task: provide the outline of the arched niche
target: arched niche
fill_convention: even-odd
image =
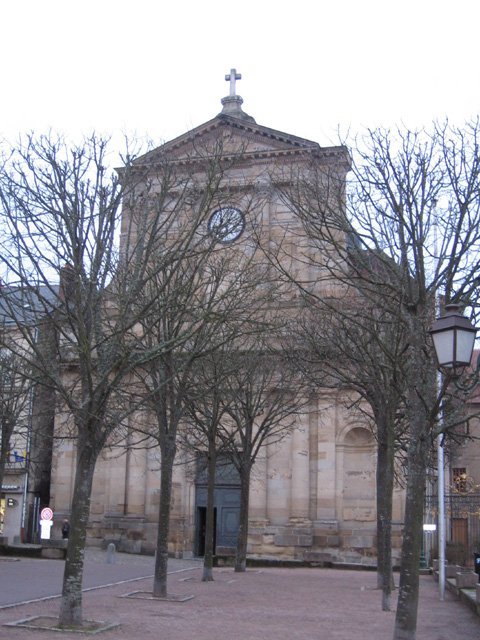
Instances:
[[[343,519],[360,522],[367,522],[375,520],[376,516],[375,509],[376,481],[376,442],[370,431],[362,427],[354,427],[345,434],[343,450]]]

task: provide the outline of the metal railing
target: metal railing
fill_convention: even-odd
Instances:
[[[446,558],[449,563],[465,566],[473,566],[473,552],[480,552],[480,490],[476,490],[463,493],[456,490],[451,491],[445,494],[446,542]],[[425,503],[425,522],[438,523],[438,501],[436,496],[427,496]],[[427,539],[433,555],[438,547],[438,541],[434,535]]]

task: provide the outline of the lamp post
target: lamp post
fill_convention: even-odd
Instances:
[[[472,356],[477,329],[471,324],[470,320],[460,313],[456,304],[450,304],[445,306],[445,315],[437,319],[431,331],[439,369],[447,378],[447,381],[452,380],[457,388],[466,392],[472,389],[477,384],[479,375],[480,358],[478,358],[476,372],[472,380],[467,386],[459,384],[458,379],[465,368],[470,365]],[[437,445],[438,472],[439,528],[439,585],[440,599],[445,600],[445,492],[443,447],[439,437]]]
[[[445,315],[436,320],[431,331],[439,369],[452,380],[459,389],[466,391],[471,390],[478,382],[479,365],[480,359],[477,363],[477,369],[473,381],[467,386],[460,385],[457,380],[465,368],[470,365],[472,356],[477,329],[471,324],[470,320],[459,312],[457,304],[450,304],[445,307]]]

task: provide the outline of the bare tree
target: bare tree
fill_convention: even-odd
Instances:
[[[293,352],[295,357],[309,379],[320,388],[339,387],[346,391],[349,410],[355,408],[369,421],[374,420],[374,434],[377,440],[377,587],[382,590],[382,610],[391,611],[391,591],[393,582],[392,565],[392,533],[391,529],[395,468],[395,453],[405,441],[404,408],[404,378],[402,365],[406,346],[402,329],[381,307],[377,307],[372,299],[362,300],[357,292],[353,292],[351,301],[309,297],[306,312],[297,329],[297,345]],[[352,398],[352,390],[356,395],[356,400]]]
[[[213,581],[214,533],[215,522],[214,511],[215,486],[217,471],[217,462],[224,451],[224,445],[219,435],[222,422],[226,419],[229,400],[224,383],[227,376],[231,374],[232,360],[230,353],[232,341],[228,341],[224,346],[203,357],[196,363],[192,381],[192,392],[189,400],[185,419],[186,423],[181,432],[182,447],[186,450],[187,454],[193,455],[196,462],[204,465],[207,477],[207,490],[205,528],[205,543],[202,581]]]
[[[122,426],[126,415],[135,409],[123,391],[135,371],[148,362],[171,358],[177,348],[195,338],[198,328],[213,310],[192,300],[183,309],[189,316],[188,331],[168,333],[167,342],[154,340],[143,334],[140,348],[139,331],[169,322],[178,305],[176,288],[186,281],[189,270],[198,268],[201,258],[213,245],[212,241],[205,246],[208,209],[195,175],[177,172],[166,159],[159,163],[154,155],[143,156],[136,164],[130,156],[121,171],[112,175],[108,169],[108,144],[94,135],[78,147],[53,137],[31,138],[13,151],[0,172],[1,223],[9,234],[0,262],[11,281],[21,285],[30,311],[15,316],[15,327],[21,337],[13,352],[31,367],[33,381],[56,392],[57,434],[72,439],[76,448],[76,468],[60,616],[60,625],[82,625],[82,583],[84,550],[94,469],[100,452]],[[54,341],[46,345],[38,340],[39,328],[48,325],[53,328]],[[190,293],[183,287],[181,294],[185,303]],[[120,254],[115,242],[120,229]],[[60,272],[60,285],[51,285]],[[191,203],[202,203],[195,210]],[[122,215],[121,204],[129,215]]]
[[[148,433],[158,443],[161,454],[161,480],[156,562],[153,595],[163,597],[167,592],[167,572],[171,492],[173,467],[178,446],[178,432],[198,391],[196,385],[197,363],[210,354],[214,355],[227,346],[251,323],[265,324],[259,313],[268,302],[265,287],[267,274],[248,253],[240,257],[238,252],[222,245],[214,237],[206,241],[209,251],[203,250],[182,262],[182,267],[173,274],[168,269],[150,282],[143,292],[151,301],[151,312],[142,319],[139,345],[139,349],[145,349],[148,355],[145,365],[139,366],[135,372],[136,391],[143,400],[142,405],[154,418]],[[155,357],[150,356],[156,350]]]
[[[252,469],[262,447],[279,442],[289,435],[294,428],[299,415],[309,401],[309,393],[305,388],[301,376],[291,367],[289,358],[278,347],[279,343],[272,339],[273,331],[268,337],[264,336],[251,342],[241,350],[231,353],[230,357],[235,359],[235,366],[224,382],[225,394],[228,399],[226,410],[229,420],[222,422],[219,435],[224,445],[226,454],[235,466],[240,476],[240,510],[235,572],[243,572],[246,568],[250,482]]]
[[[478,298],[480,197],[480,156],[478,152],[479,123],[473,122],[460,129],[435,124],[431,133],[398,130],[395,135],[383,130],[370,131],[354,147],[352,174],[345,213],[345,183],[322,168],[314,167],[285,197],[293,211],[299,215],[310,238],[321,252],[323,270],[342,287],[356,287],[364,299],[371,299],[401,327],[406,345],[402,367],[408,383],[405,388],[405,414],[409,424],[407,494],[399,596],[394,636],[396,640],[413,640],[416,634],[419,576],[419,564],[426,465],[433,440],[444,427],[438,423],[439,396],[435,387],[435,364],[428,332],[433,322],[436,296],[442,294],[448,302],[470,303]],[[313,256],[305,254],[304,259],[311,262]],[[435,250],[435,229],[439,240]]]

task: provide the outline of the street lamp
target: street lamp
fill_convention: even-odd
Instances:
[[[477,329],[471,324],[470,320],[459,312],[457,304],[450,304],[445,306],[445,315],[437,319],[431,331],[439,368],[452,380],[459,389],[467,391],[473,388],[478,382],[478,372],[480,364],[480,359],[478,360],[476,374],[472,383],[466,387],[460,385],[456,380],[464,368],[470,365],[472,356]]]
[[[458,380],[465,367],[470,366],[477,329],[471,324],[470,320],[459,313],[457,304],[450,304],[445,306],[445,315],[437,319],[431,331],[439,369],[446,375],[446,382],[453,381],[457,388],[464,391],[469,391],[478,383],[480,359],[478,357],[476,374],[468,386],[461,386]],[[440,600],[445,600],[445,494],[443,445],[440,435],[437,439],[438,475],[439,527],[439,578]]]

